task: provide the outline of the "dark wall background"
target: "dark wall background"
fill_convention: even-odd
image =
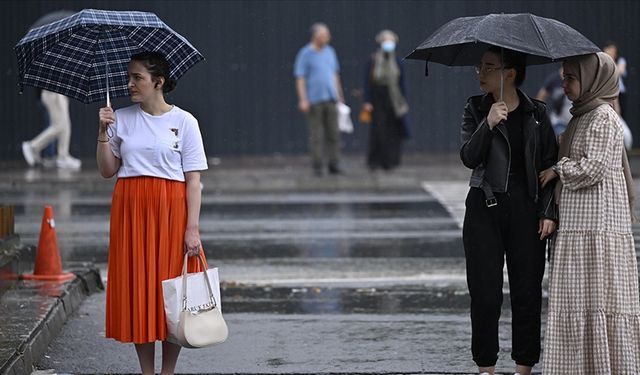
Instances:
[[[357,114],[361,101],[356,97],[362,83],[366,58],[375,47],[374,36],[381,29],[390,28],[400,35],[399,53],[405,55],[445,22],[457,17],[496,13],[530,12],[542,16],[555,18],[572,26],[599,45],[610,39],[617,42],[629,66],[627,120],[634,134],[636,145],[640,144],[640,112],[637,107],[640,84],[637,67],[640,63],[639,2],[634,0],[620,1],[336,1],[102,1],[36,1],[12,0],[4,3],[0,26],[0,72],[3,77],[0,93],[3,117],[1,125],[0,159],[21,159],[20,142],[33,137],[42,129],[40,114],[36,108],[35,90],[27,88],[22,95],[18,94],[16,61],[13,47],[26,32],[29,25],[45,13],[60,9],[79,10],[83,8],[151,11],[193,43],[207,59],[185,75],[168,100],[190,111],[199,119],[207,152],[210,156],[247,154],[304,153],[307,149],[307,129],[303,116],[298,113],[292,73],[293,60],[299,48],[308,42],[308,25],[317,21],[326,22],[332,30],[334,46],[340,59],[347,102]],[[452,68],[430,63],[430,77],[424,77],[424,62],[406,61],[413,136],[406,148],[413,151],[450,152],[458,149],[458,124],[466,98],[479,92],[472,68]],[[81,157],[91,157],[95,151],[98,104],[86,105],[73,101],[71,107],[73,125],[71,154]],[[523,90],[534,96],[545,78],[557,65],[530,67]],[[366,126],[356,126],[355,133],[343,137],[346,152],[360,152],[366,149],[367,131]],[[114,101],[114,107],[129,105],[126,98]]]

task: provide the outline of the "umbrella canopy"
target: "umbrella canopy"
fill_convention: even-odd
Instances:
[[[467,66],[477,64],[483,54],[489,46],[496,46],[506,48],[527,54],[527,65],[543,64],[555,62],[569,57],[599,52],[600,48],[573,28],[559,21],[530,14],[490,14],[483,16],[457,18],[442,26],[405,58],[409,59],[426,60],[450,66]]]
[[[15,47],[18,63],[20,86],[27,85],[59,93],[87,103],[95,102],[106,98],[127,96],[127,66],[133,54],[145,51],[154,51],[162,53],[171,65],[171,77],[177,80],[189,69],[204,58],[185,38],[171,29],[153,13],[132,11],[110,11],[85,9],[69,17],[30,30]]]

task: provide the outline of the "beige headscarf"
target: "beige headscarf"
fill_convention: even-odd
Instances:
[[[564,70],[577,76],[580,81],[581,87],[580,97],[574,102],[571,110],[572,116],[579,116],[592,110],[603,104],[611,104],[614,99],[618,97],[619,93],[619,81],[615,63],[611,57],[603,52],[577,57],[567,60],[564,64]]]
[[[559,150],[559,160],[568,155],[576,131],[577,117],[591,111],[603,104],[612,105],[612,101],[619,96],[619,81],[615,63],[611,57],[603,52],[571,58],[564,62],[564,72],[573,74],[577,77],[581,85],[580,96],[574,102],[570,111],[573,117],[562,137]],[[635,189],[631,174],[626,150],[623,149],[622,161],[632,218],[636,221],[633,209],[635,197]],[[559,180],[555,188],[556,203],[559,203],[562,184]]]

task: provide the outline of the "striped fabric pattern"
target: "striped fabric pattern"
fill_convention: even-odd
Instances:
[[[66,18],[31,30],[15,47],[18,63],[20,88],[24,85],[40,88],[59,93],[86,103],[90,103],[105,100],[107,88],[107,73],[109,81],[109,93],[112,98],[129,95],[127,88],[127,66],[132,54],[147,51],[156,51],[164,54],[171,65],[171,77],[177,80],[188,70],[204,58],[185,38],[170,28],[153,13],[134,11],[113,11],[86,9]]]

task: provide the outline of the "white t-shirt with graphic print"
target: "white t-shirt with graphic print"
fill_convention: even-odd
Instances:
[[[184,172],[207,170],[208,166],[198,122],[194,116],[176,106],[166,113],[158,116],[151,115],[142,110],[138,103],[115,111],[116,123],[110,125],[113,133],[110,143],[113,154],[123,161],[118,173],[118,177],[150,176],[185,182]]]

